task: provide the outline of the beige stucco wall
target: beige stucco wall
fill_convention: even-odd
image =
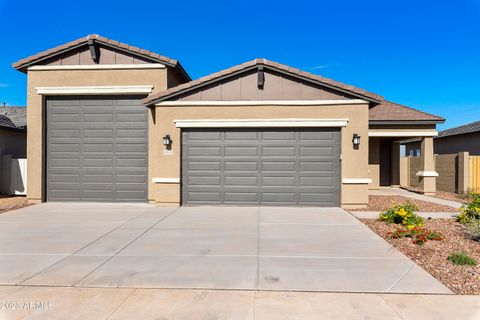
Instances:
[[[409,178],[410,170],[409,157],[400,157],[400,186],[404,188],[408,188],[409,186]]]
[[[422,159],[421,168],[422,171],[433,172],[435,171],[435,157],[433,151],[433,137],[423,137],[421,144],[421,154],[420,158]],[[430,176],[420,177],[420,187],[423,194],[429,195],[433,195],[436,191],[436,177]]]
[[[175,127],[174,120],[201,119],[278,119],[282,118],[313,119],[335,119],[344,118],[349,119],[348,126],[341,129],[341,144],[342,162],[341,166],[342,178],[354,178],[363,179],[368,178],[368,139],[363,139],[361,144],[357,150],[353,148],[352,137],[355,132],[363,137],[368,137],[368,104],[363,105],[311,106],[166,106],[156,107],[156,123],[151,131],[152,135],[160,138],[166,134],[171,134],[173,155],[163,155],[163,147],[160,142],[154,147],[150,147],[150,166],[153,176],[159,178],[181,178],[181,129]],[[176,183],[170,184],[153,184],[150,179],[149,191],[151,196],[150,200],[162,205],[180,205],[180,185]],[[341,193],[342,206],[347,207],[364,206],[368,201],[368,184],[342,184]],[[149,140],[151,146],[154,139]]]
[[[41,201],[44,197],[43,182],[43,165],[44,151],[43,130],[44,126],[43,122],[44,114],[44,96],[37,94],[35,89],[37,87],[85,86],[114,86],[137,85],[154,85],[154,92],[165,90],[167,87],[167,69],[120,69],[118,70],[37,70],[28,72],[27,97],[27,117],[28,129],[27,134],[28,180],[28,192],[27,197],[30,201],[35,202]],[[155,149],[159,138],[153,135],[149,129],[149,148]],[[151,156],[156,153],[149,152],[149,163],[155,163],[156,159]],[[153,127],[153,117],[149,116],[149,128]],[[149,180],[151,180],[151,173],[149,170]]]

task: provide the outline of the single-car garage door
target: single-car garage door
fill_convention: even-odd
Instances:
[[[227,205],[330,206],[339,206],[340,202],[340,134],[339,130],[333,129],[191,129],[182,131],[182,200],[183,204]]]
[[[141,105],[139,97],[52,97],[47,99],[46,118],[46,201],[70,201],[143,202],[147,201],[147,169],[148,135],[147,108]]]

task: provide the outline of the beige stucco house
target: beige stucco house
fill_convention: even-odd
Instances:
[[[383,185],[399,185],[399,141],[420,137],[422,149],[421,188],[426,194],[435,192],[436,173],[433,164],[433,137],[437,135],[436,124],[443,122],[443,118],[387,101],[381,96],[352,86],[263,59],[257,59],[202,78],[192,81],[179,62],[155,53],[95,35],[91,35],[18,61],[14,67],[28,75],[28,129],[27,146],[28,168],[28,198],[32,201],[143,201],[165,206],[194,205],[272,205],[361,207],[367,204],[369,191]]]

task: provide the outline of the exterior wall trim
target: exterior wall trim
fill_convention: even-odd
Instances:
[[[265,127],[346,127],[348,123],[349,119],[197,119],[185,120],[174,120],[175,126],[178,128],[232,128]]]
[[[77,95],[81,94],[86,95],[92,95],[115,94],[148,94],[152,92],[154,85],[140,85],[138,86],[90,86],[68,87],[36,87],[35,89],[37,94],[42,95]]]
[[[180,178],[164,178],[154,177],[156,178],[152,178],[152,183],[180,183]]]
[[[436,137],[439,133],[436,131],[369,131],[369,137]]]
[[[372,183],[372,179],[368,178],[344,178],[346,179],[342,179],[342,183],[345,184],[368,184]]]
[[[166,106],[278,106],[276,105],[285,106],[292,106],[296,105],[303,106],[328,105],[344,105],[367,104],[368,102],[364,100],[360,99],[351,99],[349,100],[251,100],[243,100],[221,101],[213,100],[215,101],[166,101],[160,102],[154,105],[159,107]]]
[[[437,177],[440,175],[435,171],[418,171],[416,174],[416,176],[423,177]]]
[[[40,65],[28,67],[28,71],[40,71],[63,70],[103,70],[126,69],[163,69],[167,67],[165,65],[156,63],[150,64],[107,64],[77,65]]]

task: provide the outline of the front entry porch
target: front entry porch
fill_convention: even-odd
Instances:
[[[369,186],[369,190],[377,190],[381,187],[400,187],[402,184],[402,176],[405,176],[407,168],[400,162],[405,153],[403,145],[407,140],[411,140],[412,136],[399,132],[395,134],[378,132],[371,132],[369,139],[369,174],[372,182]],[[414,176],[412,177],[418,181],[418,191],[426,195],[433,195],[436,191],[436,178],[438,174],[435,169],[433,142],[433,137],[437,132],[429,132],[428,135],[413,137],[421,141],[420,160],[418,171],[407,173]]]

